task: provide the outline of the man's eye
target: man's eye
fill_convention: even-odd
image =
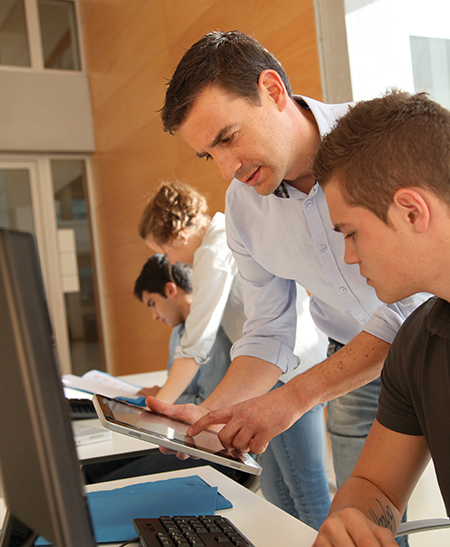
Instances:
[[[213,160],[212,156],[209,154],[208,154],[205,156],[203,157],[207,160],[205,161]]]
[[[148,301],[147,304],[148,307],[154,307],[154,302],[150,301]]]
[[[345,239],[354,239],[355,233],[356,232],[351,232],[353,233],[349,233],[345,235]]]
[[[226,137],[221,140],[221,144],[223,145],[227,145],[233,143],[234,143],[236,137],[236,133],[232,133],[232,134],[227,137]]]

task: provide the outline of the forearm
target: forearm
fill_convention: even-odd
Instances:
[[[356,465],[350,477],[336,493],[328,517],[320,528],[314,547],[326,545],[330,547],[349,545],[361,547],[368,545],[388,547],[396,547],[394,536],[398,528],[404,509],[418,479],[429,461],[429,453],[426,441],[422,436],[400,434],[383,426],[375,420]]]
[[[287,383],[285,387],[293,392],[303,413],[309,410],[318,404],[329,401],[366,384],[379,377],[385,359],[389,350],[390,344],[366,332],[361,332],[345,346],[333,355]]]
[[[404,508],[397,508],[385,493],[372,483],[365,479],[357,477],[351,477],[343,484],[334,497],[329,513],[329,517],[339,514],[345,509],[350,508],[359,509],[368,520],[376,525],[389,529],[395,535],[401,520],[401,516]]]
[[[186,389],[193,379],[198,371],[200,366],[193,358],[180,358],[174,360],[173,364],[166,382],[159,391],[156,396],[157,399],[169,403],[174,403]]]
[[[215,409],[234,404],[263,394],[269,391],[275,384],[281,374],[281,370],[276,366],[266,361],[254,357],[244,356],[240,356],[233,360],[226,375],[207,399],[201,404],[210,409]]]

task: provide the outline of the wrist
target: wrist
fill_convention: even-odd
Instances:
[[[287,382],[283,388],[286,388],[286,397],[289,398],[293,407],[297,409],[300,417],[318,404],[322,402],[319,397],[318,390],[313,388],[306,373],[303,373]]]

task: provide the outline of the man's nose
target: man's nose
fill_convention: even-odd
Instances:
[[[221,151],[216,151],[214,158],[219,168],[224,179],[229,180],[233,179],[235,176],[235,174],[241,166],[240,162],[236,155],[232,152],[227,150]]]
[[[349,265],[359,263],[359,257],[357,253],[353,242],[346,240],[345,247],[344,261]]]

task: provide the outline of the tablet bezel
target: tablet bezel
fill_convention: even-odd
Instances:
[[[124,421],[120,421],[114,416],[113,412],[109,406],[110,402],[126,407],[127,410],[134,409],[139,412],[145,412],[151,415],[163,417],[166,421],[173,422],[174,429],[180,425],[186,426],[186,422],[174,419],[167,416],[155,413],[145,408],[136,406],[123,401],[96,394],[92,399],[101,423],[106,428],[116,432],[144,440],[175,451],[185,453],[192,456],[216,463],[254,475],[260,475],[262,471],[261,466],[247,453],[240,454],[242,461],[238,459],[234,459],[232,454],[225,456],[217,453],[209,452],[201,448],[188,445],[176,439],[172,439],[150,429],[144,429]],[[206,430],[208,434],[217,436],[217,433],[211,430]]]

